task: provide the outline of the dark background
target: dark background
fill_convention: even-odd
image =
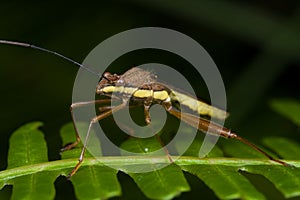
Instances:
[[[129,29],[147,26],[165,27],[179,31],[193,38],[205,48],[214,60],[218,67],[224,80],[228,99],[228,110],[232,114],[225,125],[235,130],[241,135],[258,143],[264,136],[278,135],[290,138],[299,142],[300,138],[299,129],[293,124],[270,109],[269,101],[276,98],[288,98],[299,99],[300,17],[300,5],[298,1],[281,1],[277,0],[255,1],[178,1],[120,1],[116,1],[94,3],[59,2],[50,4],[44,3],[9,3],[4,1],[0,2],[0,39],[5,39],[28,42],[59,52],[81,63],[86,55],[98,44],[110,36]],[[60,58],[30,49],[4,45],[0,45],[0,95],[1,122],[0,131],[0,170],[5,170],[9,137],[14,130],[24,123],[37,120],[44,122],[43,130],[46,134],[50,160],[59,159],[59,151],[61,144],[58,131],[63,124],[71,121],[69,106],[72,101],[72,88],[78,68]],[[142,57],[138,57],[136,61],[133,55],[122,61],[126,67],[133,66],[143,61]],[[144,62],[148,62],[155,58],[154,54],[150,57],[144,54]],[[160,56],[159,61],[164,62],[164,57]]]

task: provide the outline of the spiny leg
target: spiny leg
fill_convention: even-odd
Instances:
[[[120,110],[126,106],[126,102],[124,102],[121,104],[116,106],[112,109],[93,118],[90,122],[87,133],[82,149],[80,156],[78,160],[78,162],[71,172],[67,177],[68,178],[69,178],[75,174],[79,168],[82,162],[83,162],[84,156],[86,149],[88,141],[90,135],[91,129],[93,125],[94,124],[99,121],[111,115],[111,114]]]

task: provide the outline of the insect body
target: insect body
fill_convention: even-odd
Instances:
[[[144,106],[145,112],[149,112],[149,107],[153,103],[157,103],[163,105],[167,110],[171,110],[173,106],[185,106],[192,110],[200,115],[208,115],[206,116],[222,119],[227,117],[228,113],[225,111],[217,108],[205,103],[185,94],[179,92],[157,81],[157,76],[150,72],[146,70],[137,67],[133,67],[127,71],[122,75],[112,74],[108,72],[105,72],[96,89],[97,94],[105,94],[118,93],[125,97],[132,98],[135,100],[141,100],[144,102]],[[146,118],[146,122],[148,121]]]
[[[122,100],[122,103],[109,109],[103,108],[103,112],[91,120],[81,154],[78,163],[69,175],[69,177],[75,174],[83,160],[85,151],[92,126],[97,122],[126,107],[130,101],[143,106],[144,110],[145,120],[148,125],[152,121],[149,112],[151,105],[155,104],[159,104],[163,106],[167,112],[179,119],[203,132],[227,138],[235,139],[240,141],[266,156],[269,159],[285,166],[290,166],[289,164],[274,158],[270,155],[252,143],[232,132],[228,129],[218,124],[199,116],[206,116],[215,118],[224,119],[228,116],[227,112],[212,106],[188,95],[171,88],[157,81],[157,76],[151,72],[140,68],[134,67],[130,69],[121,75],[106,72],[101,76],[96,72],[85,66],[61,54],[30,44],[4,40],[0,40],[0,43],[5,44],[27,47],[53,54],[69,61],[91,73],[95,74],[101,78],[96,88],[96,93],[99,95],[111,96],[112,97],[116,96]],[[110,100],[106,99],[93,100],[95,101],[73,103],[70,107],[77,138],[75,142],[64,147],[62,151],[71,149],[77,145],[80,140],[74,119],[73,109],[84,105],[93,104],[101,104]],[[180,106],[185,106],[196,114],[185,113],[180,111]]]
[[[200,115],[206,115],[210,117],[218,118],[222,119],[228,117],[228,113],[222,110],[207,104],[192,97],[171,89],[163,84],[157,82],[156,77],[151,72],[135,67],[125,72],[123,75],[112,74],[108,72],[105,72],[97,87],[96,91],[99,95],[104,94],[118,93],[126,97],[132,97],[136,100],[142,100],[144,108],[145,117],[146,123],[150,123],[149,107],[154,103],[160,104],[165,108],[167,112],[190,125],[206,133],[221,136],[227,138],[232,138],[240,141],[251,147],[264,155],[270,159],[283,165],[289,166],[289,164],[274,158],[252,143],[236,134],[231,132],[231,130],[205,119],[192,114],[181,112],[177,109],[177,102],[179,102],[181,106],[186,106]],[[143,79],[130,80],[131,74],[136,74],[135,78],[142,76]]]

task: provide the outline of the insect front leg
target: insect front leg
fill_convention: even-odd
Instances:
[[[85,140],[83,144],[82,150],[80,156],[78,160],[78,162],[71,172],[67,177],[68,178],[69,178],[75,174],[79,168],[82,162],[83,162],[84,156],[88,142],[88,141],[93,124],[94,124],[103,119],[109,116],[113,113],[118,111],[122,109],[126,106],[126,102],[121,103],[123,104],[118,105],[104,113],[101,114],[93,118],[90,122],[87,133]]]
[[[80,139],[77,127],[76,128],[74,113],[73,114],[73,109],[76,108],[88,105],[95,104],[100,104],[109,103],[112,101],[109,99],[100,99],[102,100],[97,100],[82,102],[78,102],[71,104],[70,108],[71,118],[72,116],[72,121],[76,136],[76,140],[72,143],[66,144],[62,149],[61,147],[60,152],[64,152],[64,151],[72,149],[77,146],[81,139]]]

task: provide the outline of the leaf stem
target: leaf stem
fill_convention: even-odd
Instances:
[[[60,160],[19,167],[6,170],[0,172],[0,181],[4,181],[20,176],[32,174],[43,171],[56,171],[62,175],[67,175],[69,171],[67,171],[71,169],[78,163],[77,159],[67,159],[63,160]],[[113,157],[106,157],[90,158],[86,158],[82,164],[82,166],[86,166],[97,165],[102,166],[106,165],[111,166],[115,166],[120,170],[125,169],[126,166],[143,164],[158,163],[165,163],[169,162],[167,156],[125,156],[115,156]],[[195,157],[189,157],[183,156],[181,157],[173,156],[174,163],[180,166],[189,165],[223,165],[241,167],[248,165],[275,165],[274,163],[268,160],[258,159],[251,159],[229,158],[204,158],[200,159]],[[300,167],[300,161],[287,161],[296,167]]]

